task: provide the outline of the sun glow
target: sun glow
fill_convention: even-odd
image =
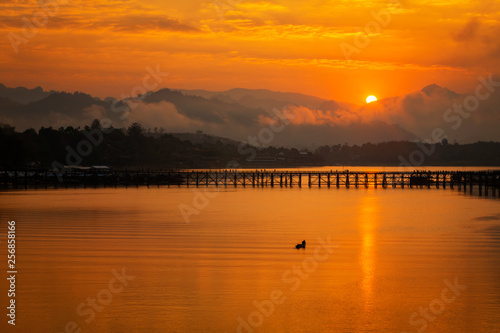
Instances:
[[[366,103],[370,103],[374,101],[377,101],[377,98],[375,96],[371,95],[366,98]]]

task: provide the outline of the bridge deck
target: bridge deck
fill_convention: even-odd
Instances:
[[[124,171],[80,170],[67,171],[58,173],[44,170],[24,170],[22,171],[0,171],[1,187],[6,188],[91,187],[144,186],[237,186],[295,187],[365,187],[437,187],[457,187],[466,190],[476,187],[487,194],[490,189],[494,192],[500,187],[500,171],[467,172],[455,171],[374,172],[324,171],[307,171],[227,170],[193,171],[172,170],[166,171]]]

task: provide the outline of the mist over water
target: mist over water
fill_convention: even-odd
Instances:
[[[491,332],[500,330],[500,207],[498,198],[477,196],[449,189],[297,188],[173,188],[35,190],[0,192],[1,228],[6,229],[7,220],[16,220],[19,279],[17,332],[66,332],[65,327],[75,325],[84,332],[424,332]],[[198,210],[187,222],[178,208],[181,203]],[[307,242],[306,250],[293,248],[303,240]]]

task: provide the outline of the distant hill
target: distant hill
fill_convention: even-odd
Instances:
[[[236,141],[251,142],[261,146],[315,147],[327,144],[362,144],[368,142],[375,143],[394,140],[440,141],[444,136],[451,142],[500,141],[500,90],[494,91],[489,98],[480,101],[476,111],[458,113],[453,110],[454,105],[462,105],[467,95],[459,94],[434,83],[416,91],[405,95],[386,98],[361,106],[297,93],[277,92],[264,89],[245,89],[239,88],[223,91],[161,89],[149,92],[143,96],[120,101],[110,98],[101,100],[85,93],[47,92],[42,89],[10,88],[0,85],[0,123],[7,123],[22,131],[28,128],[79,126],[87,125],[94,119],[108,119],[116,129],[126,127],[135,122],[141,123],[144,127],[167,133],[194,133],[200,130],[215,137],[226,137]],[[441,133],[435,138],[436,131]]]
[[[273,108],[281,109],[287,105],[304,106],[311,108],[317,108],[324,103],[328,101],[327,100],[313,96],[306,95],[298,93],[278,92],[265,89],[251,89],[235,88],[225,91],[214,91],[214,92],[203,90],[179,90],[184,94],[198,96],[210,99],[215,99],[223,101],[227,103],[236,103],[253,108],[261,108],[270,112]]]
[[[239,146],[240,142],[230,139],[222,137],[205,134],[201,131],[196,132],[198,133],[171,133],[171,135],[184,141],[188,141],[194,144],[211,144],[211,145],[215,144],[220,143],[224,145],[230,145]]]
[[[90,118],[99,118],[99,113],[91,112],[91,108],[99,107],[104,110],[109,109],[110,103],[103,102],[95,99],[91,96],[83,93],[76,93],[72,94],[64,92],[54,92],[39,100],[23,105],[13,102],[3,102],[0,100],[1,113],[0,111],[0,122],[7,123],[14,125],[18,128],[25,129],[30,127],[37,128],[42,126],[49,127],[49,126],[58,127],[71,125],[78,126],[89,123]]]
[[[150,103],[169,102],[174,105],[179,113],[190,118],[211,123],[215,123],[232,122],[246,126],[255,125],[256,117],[264,111],[246,107],[237,103],[232,104],[214,99],[208,99],[201,97],[184,94],[178,91],[167,89],[163,89],[152,93],[145,98],[143,102]]]
[[[3,110],[12,109],[18,108],[22,105],[5,97],[0,97],[0,110]]]
[[[425,87],[421,90],[423,92],[429,96],[434,95],[439,95],[445,97],[449,99],[454,99],[459,97],[460,95],[446,88],[441,87],[435,84],[432,84]]]
[[[53,91],[43,91],[42,87],[37,87],[33,89],[29,89],[24,87],[9,88],[4,85],[0,83],[0,97],[5,98],[17,103],[22,104],[27,104],[41,100],[46,97],[55,92]]]
[[[23,112],[33,116],[55,113],[59,113],[76,117],[81,116],[82,111],[94,105],[105,107],[109,107],[109,104],[98,100],[87,94],[76,92],[72,94],[64,92],[58,92],[52,94],[41,100],[29,104],[23,107]]]

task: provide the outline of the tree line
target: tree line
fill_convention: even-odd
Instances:
[[[0,168],[5,169],[37,168],[48,169],[64,165],[78,165],[83,166],[104,165],[116,168],[170,169],[189,168],[224,168],[235,164],[241,167],[283,167],[337,165],[380,165],[395,166],[409,164],[416,167],[427,165],[448,165],[452,166],[473,165],[496,166],[500,165],[500,142],[479,142],[471,144],[449,144],[444,140],[440,143],[431,145],[405,141],[398,141],[357,145],[327,145],[306,151],[294,148],[274,147],[252,147],[257,153],[250,156],[240,154],[243,147],[250,148],[238,142],[205,134],[198,133],[196,143],[156,130],[146,130],[140,123],[135,123],[126,128],[103,128],[98,120],[94,120],[91,124],[82,128],[69,126],[56,129],[51,127],[42,127],[37,131],[31,128],[19,133],[10,125],[0,124]]]

